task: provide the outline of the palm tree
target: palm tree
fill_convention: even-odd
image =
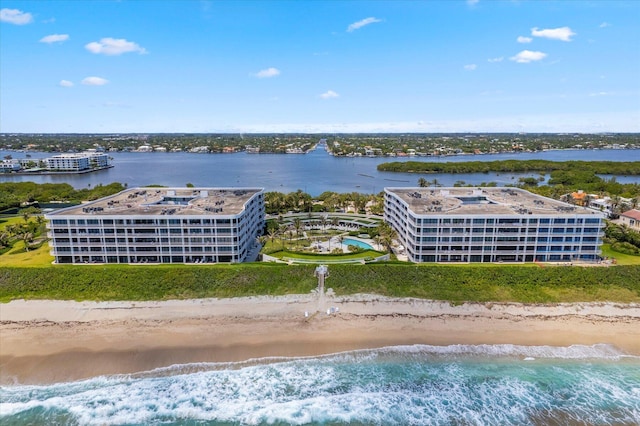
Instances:
[[[335,228],[337,229],[339,225],[340,221],[340,219],[338,217],[334,216],[331,220],[331,225]]]
[[[281,240],[283,250],[284,248],[285,250],[285,236],[288,230],[288,226],[281,224],[278,229],[278,234]]]
[[[4,247],[8,247],[10,238],[10,234],[8,232],[4,231],[5,232],[0,233],[0,246]]]
[[[300,237],[300,231],[302,227],[302,222],[300,218],[296,217],[294,220],[293,225],[295,229],[297,239],[298,238]]]
[[[424,178],[422,177],[418,179],[418,186],[421,187],[427,187],[429,186],[429,182]]]
[[[320,224],[322,228],[323,233],[326,233],[326,226],[329,222],[327,217],[326,215],[322,215],[320,218]]]
[[[275,227],[269,227],[267,231],[268,238],[270,239],[273,244],[275,239],[275,238],[278,234],[278,229]]]
[[[30,244],[33,240],[33,234],[29,232],[25,232],[22,236],[22,238],[24,242],[25,247],[25,251],[29,251],[29,246]]]
[[[397,238],[397,233],[390,225],[386,223],[382,223],[378,228],[378,234],[380,239],[380,243],[385,247],[387,251],[391,251],[392,241]]]

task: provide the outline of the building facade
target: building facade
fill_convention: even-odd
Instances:
[[[10,160],[1,160],[0,163],[0,173],[9,173],[19,171],[21,168],[20,162],[18,160],[12,159],[8,159]]]
[[[634,230],[640,230],[640,210],[633,209],[625,212],[620,215],[619,221],[623,224]]]
[[[395,230],[409,260],[415,262],[510,262],[595,261],[600,258],[603,233],[603,213],[543,197],[515,188],[384,188],[384,219]]]
[[[47,167],[50,171],[71,171],[76,172],[85,170],[89,170],[93,168],[101,168],[109,166],[109,158],[107,154],[95,152],[86,152],[84,153],[60,154],[45,159]]]
[[[246,261],[263,229],[265,216],[263,190],[252,188],[134,188],[85,204],[58,210],[47,215],[51,250],[57,264],[100,263],[234,263]]]

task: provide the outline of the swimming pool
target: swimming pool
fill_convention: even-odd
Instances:
[[[353,245],[368,250],[374,250],[374,248],[370,245],[366,243],[361,241],[348,238],[344,238],[346,239],[343,239],[342,243],[348,246],[349,245]]]

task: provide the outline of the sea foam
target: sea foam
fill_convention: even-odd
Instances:
[[[141,424],[169,422],[175,424],[205,421],[209,424],[312,424],[341,423],[406,425],[415,424],[527,424],[585,422],[603,424],[640,424],[640,359],[629,357],[612,346],[531,347],[508,345],[457,345],[444,347],[421,345],[412,345],[346,352],[318,357],[258,359],[246,362],[178,365],[139,374],[106,377],[47,386],[14,386],[0,388],[0,423],[60,423],[97,424]],[[535,362],[522,362],[523,357],[536,357]]]

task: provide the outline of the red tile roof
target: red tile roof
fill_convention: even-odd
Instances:
[[[634,209],[625,212],[621,214],[622,216],[626,217],[640,221],[640,210]]]

